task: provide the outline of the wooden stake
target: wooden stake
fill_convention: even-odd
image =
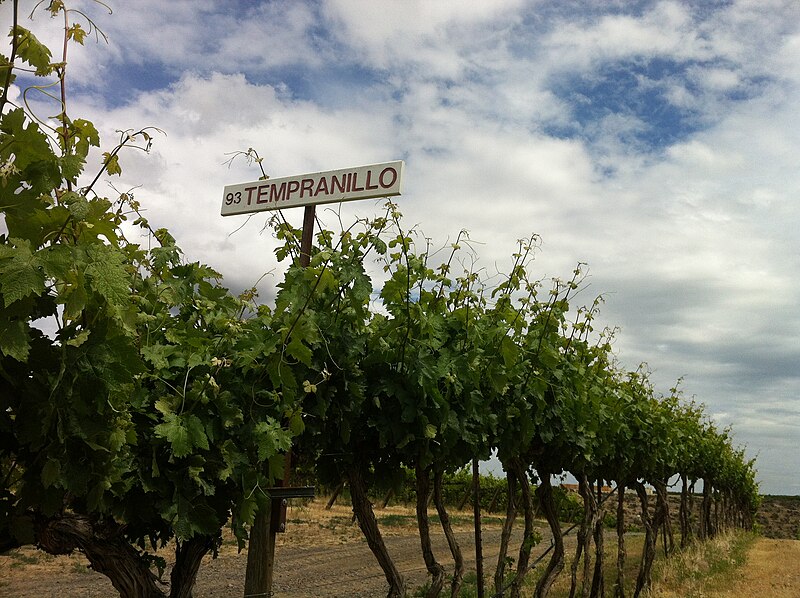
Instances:
[[[481,519],[480,504],[480,487],[479,464],[478,459],[474,458],[472,464],[473,475],[474,509],[475,539],[476,561],[477,589],[477,594],[478,598],[484,598],[483,560],[482,553]]]
[[[315,205],[307,205],[304,209],[304,217],[301,241],[300,263],[301,267],[308,267],[310,263],[311,252],[313,239],[315,216]]]
[[[252,527],[248,547],[248,553],[244,597],[268,597],[272,595],[275,554],[276,534],[285,530],[279,528],[281,522],[286,519],[281,515],[285,512],[286,500],[272,498],[272,508],[266,513],[258,513]],[[308,267],[310,263],[315,219],[315,205],[305,205],[299,262],[301,267]],[[275,481],[277,487],[289,486],[291,474],[291,450],[286,454],[283,479]]]

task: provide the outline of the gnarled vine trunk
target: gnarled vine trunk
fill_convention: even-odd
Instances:
[[[649,502],[647,492],[642,482],[636,481],[631,484],[635,489],[640,501],[642,522],[645,528],[645,538],[636,586],[634,593],[634,598],[638,598],[651,584],[651,578],[652,566],[656,552],[656,538],[658,527],[657,523],[649,512]]]
[[[590,595],[592,598],[605,597],[605,581],[603,568],[604,562],[604,535],[603,525],[604,513],[603,485],[602,480],[597,479],[597,508],[593,531],[595,547],[595,555],[594,570]]]
[[[515,578],[512,582],[510,590],[512,598],[519,598],[521,589],[528,570],[530,553],[533,546],[533,504],[530,486],[525,466],[520,459],[516,458],[510,463],[521,489],[524,520],[524,527],[523,540],[519,552]]]
[[[516,476],[513,470],[508,466],[506,483],[507,485],[507,502],[506,515],[501,534],[499,553],[494,578],[495,595],[501,595],[504,591],[504,584],[506,567],[508,563],[508,549],[515,519],[517,514],[516,496],[517,484]]]
[[[681,538],[680,545],[681,549],[685,549],[690,544],[692,537],[691,517],[690,508],[689,491],[688,478],[686,474],[681,474],[681,497],[679,511],[679,515]]]
[[[451,584],[451,596],[454,597],[459,595],[465,571],[464,558],[451,525],[449,515],[445,507],[442,489],[443,483],[443,470],[437,468],[434,473],[434,486],[433,497],[442,528],[446,537],[450,551],[454,561],[454,571]]]
[[[440,593],[444,583],[444,568],[437,561],[433,553],[427,509],[428,499],[430,492],[430,468],[424,468],[417,464],[416,469],[416,514],[423,558],[428,572],[431,576],[431,581],[425,598],[436,598]]]
[[[543,598],[547,596],[552,585],[564,566],[564,546],[558,514],[553,495],[549,472],[539,472],[540,482],[536,492],[542,511],[551,529],[553,540],[553,549],[551,557],[546,568],[538,582],[534,592],[534,598]]]
[[[689,533],[693,541],[695,535],[699,535],[699,525],[697,522],[699,518],[695,512],[695,491],[696,479],[692,479],[689,488],[688,506],[689,520]],[[695,523],[693,525],[693,519]]]
[[[625,493],[626,485],[621,482],[618,485],[617,520],[616,522],[617,544],[617,580],[615,586],[615,598],[625,598],[625,578],[624,567],[627,555],[625,544]]]
[[[583,557],[584,561],[584,567],[581,589],[581,594],[582,598],[588,598],[590,585],[591,557],[591,549],[592,535],[597,516],[597,505],[594,494],[592,483],[587,480],[583,488],[586,494],[586,508],[589,513],[588,524],[584,541],[584,553]]]
[[[663,533],[664,551],[665,555],[670,554],[674,549],[674,540],[669,509],[669,505],[667,493],[667,479],[662,479],[654,482],[653,484],[656,491],[657,500],[656,505],[657,516]]]
[[[176,550],[176,561],[170,575],[171,586],[170,598],[192,598],[192,591],[200,565],[204,556],[214,548],[215,540],[208,536],[198,536],[185,541],[178,542]]]
[[[405,593],[404,582],[389,554],[377,524],[372,505],[368,497],[366,483],[362,472],[358,466],[353,466],[348,471],[348,481],[351,492],[353,511],[370,549],[384,573],[389,586],[387,598],[402,598]]]
[[[67,514],[36,521],[36,544],[44,551],[54,555],[69,554],[77,550],[85,554],[95,571],[108,577],[114,587],[122,598],[163,598],[167,595],[158,587],[158,579],[124,536],[122,526],[112,521],[98,521],[82,515]],[[190,596],[192,587],[197,570],[180,575],[180,582],[187,585],[183,588],[172,587],[174,596]]]
[[[330,497],[327,503],[326,502],[325,510],[331,510],[337,499],[344,487],[345,483],[344,481],[341,481],[336,487]]]
[[[589,486],[586,474],[577,474],[579,493],[583,501],[584,511],[580,526],[577,533],[577,539],[575,553],[570,569],[571,579],[569,598],[574,598],[577,590],[577,575],[581,560],[581,556],[585,554],[584,574],[581,595],[585,596],[586,577],[588,570],[588,553],[591,541],[590,531],[594,516],[594,509],[591,503],[593,499]]]

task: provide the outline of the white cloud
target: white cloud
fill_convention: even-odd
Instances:
[[[434,3],[417,0],[410,2],[371,2],[367,0],[331,0],[325,3],[325,14],[337,24],[333,31],[341,41],[364,53],[365,60],[379,68],[398,68],[408,64],[419,65],[426,75],[455,77],[463,74],[469,63],[463,55],[463,49],[479,42],[493,31],[503,29],[515,20],[516,11],[524,3],[518,0],[513,2],[492,1],[467,3],[456,0],[450,0]]]
[[[217,28],[219,48],[212,68],[228,70],[254,70],[259,71],[271,67],[289,65],[304,65],[318,66],[324,61],[324,48],[316,41],[312,31],[317,23],[317,16],[309,5],[300,2],[286,3],[262,3],[243,21],[234,21],[224,28]]]
[[[660,2],[648,8],[641,17],[622,15],[610,15],[601,17],[595,22],[573,22],[572,15],[563,15],[563,21],[554,26],[552,32],[544,37],[543,45],[551,56],[557,56],[562,69],[586,69],[600,61],[665,56],[681,60],[692,59],[706,59],[712,57],[708,43],[693,25],[689,10],[685,5],[674,2]]]

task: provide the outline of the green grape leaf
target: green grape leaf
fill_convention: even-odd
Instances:
[[[85,307],[88,299],[84,286],[81,284],[66,288],[62,296],[64,304],[64,320],[69,321],[79,318],[82,311]]]
[[[202,421],[197,416],[190,414],[185,419],[189,440],[194,447],[208,450],[209,448],[208,439]]]
[[[66,245],[53,245],[36,253],[42,261],[46,275],[57,279],[64,280],[70,277],[70,275],[75,266],[75,259],[73,249]]]
[[[12,65],[7,56],[1,53],[0,54],[0,72],[2,72],[4,76],[8,78],[7,83],[9,85],[13,84],[16,79],[16,75],[12,74],[8,77],[8,71],[12,69]]]
[[[298,436],[303,433],[305,429],[305,425],[302,417],[302,413],[299,409],[292,414],[289,418],[288,426],[290,431],[294,436]]]
[[[118,313],[128,304],[130,297],[129,275],[126,271],[124,263],[124,254],[120,251],[106,245],[95,244],[90,246],[87,252],[88,262],[86,269],[86,274],[91,280],[91,287],[109,302],[113,313]]]
[[[107,152],[103,152],[103,163],[105,168],[109,175],[121,175],[122,171],[121,167],[119,164],[119,159],[117,154],[113,155]]]
[[[42,76],[47,75],[52,72],[52,67],[50,60],[52,56],[50,50],[35,37],[31,31],[17,25],[14,32],[17,39],[17,51],[21,59],[35,68],[36,74]]]
[[[169,368],[169,362],[167,357],[173,353],[174,347],[170,345],[164,345],[155,343],[148,346],[142,346],[141,351],[142,357],[152,365],[157,370],[161,370]]]
[[[87,31],[82,28],[80,24],[76,23],[70,26],[67,30],[67,39],[71,39],[80,44],[83,45],[85,39],[87,35]]]
[[[45,464],[41,472],[41,478],[43,486],[47,488],[55,484],[56,481],[60,478],[61,472],[61,467],[59,461],[51,458]]]
[[[19,171],[25,171],[28,166],[36,162],[54,160],[54,155],[46,137],[36,123],[29,122],[27,127],[25,126],[27,121],[25,113],[21,107],[5,114],[0,121],[0,130],[8,134],[13,140],[12,148],[15,156],[14,165]]]
[[[45,289],[45,277],[43,260],[36,254],[32,253],[29,242],[21,239],[9,239],[16,248],[8,245],[0,246],[0,290],[3,295],[4,305],[6,306],[29,295],[41,295]]]
[[[80,347],[83,343],[87,341],[91,333],[91,329],[86,329],[81,331],[75,336],[66,341],[66,345],[76,347]]]
[[[111,432],[109,436],[109,445],[112,452],[116,452],[125,444],[128,439],[128,436],[123,428],[119,427],[115,427]]]
[[[239,518],[244,524],[249,525],[253,524],[258,507],[257,501],[253,497],[242,499],[239,510]]]
[[[219,480],[225,481],[231,477],[234,473],[235,468],[245,463],[245,458],[232,440],[228,439],[221,445],[220,450],[226,467],[220,469],[217,474]]]
[[[292,335],[291,339],[286,348],[286,353],[301,362],[307,365],[311,364],[313,354],[310,348],[305,345],[302,341],[302,337],[296,333]],[[311,392],[310,390],[306,392]]]
[[[189,436],[189,432],[179,417],[174,414],[166,414],[164,422],[155,426],[154,432],[157,437],[164,438],[170,443],[172,452],[174,456],[179,458],[187,456],[191,453],[192,445]]]
[[[84,158],[79,155],[73,154],[69,154],[58,159],[62,175],[66,180],[75,181],[80,174],[82,173],[85,162]]]
[[[277,448],[274,436],[274,426],[267,422],[258,422],[255,428],[258,459],[261,463],[265,461],[277,452]]]
[[[100,143],[100,139],[99,134],[92,122],[82,119],[76,119],[71,123],[76,143],[75,148],[77,153],[81,156],[86,157],[90,146],[98,147]]]
[[[13,320],[6,319],[0,312],[0,352],[21,362],[25,362],[28,358],[30,346],[30,339],[27,324],[21,320]]]

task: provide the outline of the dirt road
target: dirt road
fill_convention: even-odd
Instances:
[[[334,546],[283,546],[277,550],[274,595],[281,598],[334,597],[368,598],[385,596],[387,585],[381,571],[365,542],[355,542]],[[46,569],[30,564],[0,585],[0,595],[10,598],[67,598],[113,596],[115,591],[105,577],[91,571],[81,570],[80,565],[56,568],[52,562]],[[245,554],[227,553],[214,560],[208,560],[200,570],[194,594],[196,598],[242,596],[246,558]],[[424,584],[427,573],[421,558],[418,538],[411,536],[395,536],[387,539],[387,545],[410,590]],[[499,532],[492,530],[485,534],[487,545],[485,567],[489,578],[494,573]],[[436,540],[435,551],[440,561],[446,564],[449,556],[445,542]],[[467,570],[474,570],[474,553],[465,553]],[[465,548],[472,545],[468,534],[462,532],[457,535]],[[0,573],[0,582],[5,578]]]
[[[384,597],[388,586],[381,571],[356,525],[352,523],[351,511],[345,507],[335,507],[331,512],[314,509],[313,513],[300,512],[291,515],[287,533],[280,535],[276,556],[274,595],[281,598],[319,597]],[[54,557],[26,548],[9,556],[0,556],[0,596],[11,598],[55,598],[104,597],[116,595],[108,579],[86,568],[86,560],[78,554],[68,557]],[[387,546],[410,591],[426,581],[426,574],[414,521],[407,509],[389,509],[378,513],[379,517],[396,517],[402,520],[383,527]],[[200,570],[194,592],[195,598],[242,596],[247,553],[238,554],[231,540],[222,546],[218,559],[206,558]],[[499,545],[500,525],[496,519],[487,523],[484,528],[484,564],[487,580],[493,575]],[[473,532],[466,523],[457,527],[456,535],[463,548],[467,571],[475,569]],[[444,536],[439,533],[433,536],[435,556],[452,572],[452,563]]]

